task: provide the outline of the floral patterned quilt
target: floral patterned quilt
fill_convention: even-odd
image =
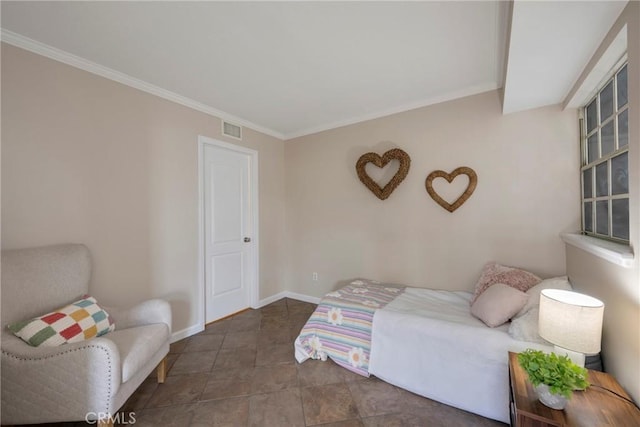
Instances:
[[[296,357],[300,363],[308,358],[324,360],[328,357],[341,366],[358,374],[368,377],[369,358],[371,346],[371,337],[373,316],[376,310],[385,306],[405,291],[405,287],[395,286],[367,280],[355,280],[345,287],[325,295],[303,328],[295,343],[296,351]]]

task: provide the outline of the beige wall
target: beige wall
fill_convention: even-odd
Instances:
[[[564,246],[557,234],[575,229],[579,226],[578,162],[577,151],[578,129],[575,109],[563,112],[557,106],[502,116],[498,91],[478,95],[287,141],[285,149],[288,253],[286,289],[319,297],[345,278],[362,277],[434,288],[471,290],[484,263],[490,260],[524,267],[544,276],[565,274]],[[379,200],[357,179],[354,165],[361,155],[370,151],[380,153],[397,146],[412,156],[411,168],[406,179],[386,201]],[[478,175],[478,186],[471,198],[453,214],[446,211],[427,196],[424,185],[427,174],[436,169],[450,171],[459,166],[472,167]],[[312,282],[312,272],[319,272],[319,282]]]
[[[244,146],[260,151],[260,299],[287,290],[318,297],[344,279],[358,276],[444,289],[471,289],[483,264],[490,259],[524,267],[546,277],[568,272],[578,288],[606,301],[603,349],[606,367],[638,401],[640,397],[639,264],[637,255],[633,269],[621,269],[576,249],[567,249],[567,260],[558,233],[579,229],[577,125],[575,111],[550,107],[502,116],[498,92],[491,92],[283,142],[245,128]],[[87,243],[93,253],[95,267],[90,291],[109,305],[134,303],[150,296],[168,297],[174,309],[174,331],[197,324],[198,212],[197,135],[221,139],[218,119],[31,53],[2,44],[2,248],[12,248],[71,241]],[[640,14],[637,2],[631,2],[621,18],[629,24],[631,172],[631,232],[633,248],[640,246]],[[405,149],[413,159],[409,175],[387,201],[379,201],[358,181],[354,166],[359,156],[368,151],[382,152],[394,147]],[[447,171],[464,164],[478,172],[479,184],[470,200],[454,213],[448,213],[429,198],[423,186],[428,173],[438,168]],[[319,282],[311,282],[311,272],[319,272]]]
[[[132,304],[148,297],[166,297],[171,301],[174,314],[174,332],[197,325],[197,308],[202,302],[198,291],[198,173],[197,140],[199,134],[221,140],[220,121],[216,118],[8,45],[2,44],[2,248],[13,248],[67,242],[87,243],[93,255],[94,265],[91,292],[107,305]],[[230,141],[259,151],[260,195],[260,299],[282,291],[284,256],[284,142],[245,128],[244,142]]]
[[[602,357],[605,370],[613,375],[632,396],[635,400],[639,402],[640,372],[640,321],[638,279],[638,267],[630,268],[618,267],[611,263],[567,244],[567,269],[570,279],[576,290],[601,299],[605,304],[602,345]]]
[[[640,257],[638,250],[640,246],[640,2],[634,1],[629,3],[576,83],[576,89],[590,72],[599,58],[622,28],[627,24],[628,58],[629,120],[630,240],[635,253],[634,262],[632,268],[623,268],[576,248],[567,246],[567,271],[573,284],[581,291],[601,299],[605,303],[602,352],[605,369],[614,375],[621,384],[632,396],[636,402],[640,402]]]

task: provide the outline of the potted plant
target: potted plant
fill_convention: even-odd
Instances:
[[[564,409],[574,390],[584,390],[589,386],[586,369],[575,364],[566,355],[562,356],[552,353],[547,354],[538,350],[528,349],[518,355],[518,361],[527,374],[538,395],[540,401],[547,406],[556,409]]]

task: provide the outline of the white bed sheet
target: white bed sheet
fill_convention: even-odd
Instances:
[[[495,328],[490,328],[470,314],[471,293],[459,291],[455,292],[413,288],[407,288],[405,292],[374,315],[369,372],[379,378],[420,395],[493,419],[509,423],[508,374],[508,351],[520,352],[528,347],[550,351],[551,347],[539,344],[514,340],[507,334],[508,324]]]

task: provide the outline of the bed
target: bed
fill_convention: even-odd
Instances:
[[[508,335],[509,323],[491,328],[470,313],[470,305],[474,295],[470,292],[437,290],[391,285],[358,278],[339,290],[326,294],[294,342],[296,360],[301,363],[308,359],[332,360],[341,366],[363,376],[373,375],[385,381],[425,397],[502,422],[509,422],[508,373],[508,352],[534,348],[548,351],[552,348],[546,343],[517,340]]]

